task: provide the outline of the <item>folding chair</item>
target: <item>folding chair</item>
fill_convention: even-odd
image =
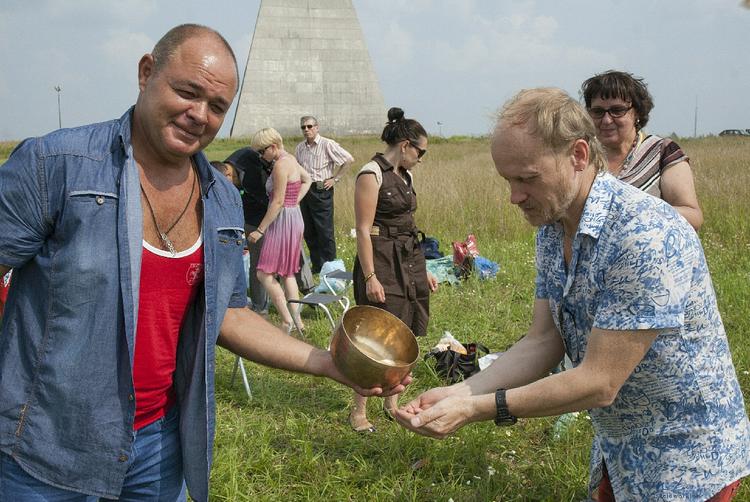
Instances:
[[[336,325],[330,310],[327,306],[332,303],[337,302],[341,305],[345,312],[349,307],[349,299],[345,296],[317,293],[310,293],[299,299],[295,300],[288,300],[287,304],[300,304],[300,310],[303,305],[319,307],[326,315],[330,323],[333,331],[334,329],[335,331]],[[302,332],[299,325],[297,324],[298,316],[292,316],[295,326],[300,333]]]
[[[252,399],[252,395],[250,383],[244,365],[240,356],[236,356],[236,359],[231,378],[230,383],[230,387],[233,387],[234,380],[238,369],[239,368],[243,383],[244,386],[249,399]]]
[[[350,300],[346,294],[337,294],[332,281],[335,279],[346,281],[344,293],[353,280],[353,273],[341,270],[335,270],[327,274],[320,276],[322,283],[331,293],[310,293],[297,300],[288,300],[287,305],[294,303],[299,305],[300,310],[305,305],[319,307],[325,314],[328,319],[333,332],[337,327],[328,305],[338,302],[342,309],[342,314],[348,310],[350,306]],[[301,331],[300,326],[296,323],[299,316],[293,316],[295,326],[300,333]]]
[[[348,288],[348,287],[353,281],[353,273],[348,271],[339,270],[335,270],[322,276],[322,282],[332,295],[337,295],[332,280],[342,280],[345,282],[344,293]],[[342,300],[340,303],[344,312],[349,309],[349,300],[346,295],[342,295],[346,300],[346,305]]]

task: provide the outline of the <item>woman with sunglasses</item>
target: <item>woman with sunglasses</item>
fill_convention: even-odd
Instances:
[[[291,314],[287,306],[287,300],[299,299],[299,292],[295,276],[300,267],[301,242],[304,228],[299,202],[309,189],[311,184],[310,175],[297,162],[294,156],[284,150],[282,136],[274,128],[265,128],[257,132],[251,139],[251,147],[256,150],[262,159],[273,164],[273,169],[266,183],[266,190],[269,195],[269,203],[267,211],[255,230],[248,235],[250,242],[254,243],[263,238],[263,242],[257,265],[257,277],[267,292],[281,318],[281,329],[290,333],[295,324],[292,315],[296,318],[298,329],[304,329],[297,310]],[[277,274],[285,287],[284,288],[274,279]]]
[[[399,107],[388,110],[388,120],[380,139],[386,143],[385,153],[378,153],[358,173],[354,190],[357,248],[354,268],[354,294],[357,305],[370,305],[384,309],[400,318],[418,336],[425,336],[429,315],[429,294],[437,288],[437,280],[427,273],[424,256],[418,242],[414,214],[417,206],[411,171],[420,163],[427,150],[427,133],[417,120],[404,118],[404,112]],[[375,428],[368,420],[366,414],[366,398],[355,393],[353,407],[349,416],[350,425],[356,432],[374,432]],[[384,408],[387,417],[391,418],[396,406],[397,395],[385,399]]]
[[[586,107],[595,125],[598,138],[605,148],[609,164],[609,171],[619,179],[668,202],[697,230],[702,226],[703,218],[695,190],[693,177],[687,156],[675,141],[643,132],[654,103],[643,80],[625,72],[611,70],[590,78],[582,84],[582,93]]]

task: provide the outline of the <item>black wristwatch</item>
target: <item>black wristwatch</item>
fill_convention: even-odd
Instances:
[[[494,421],[497,426],[507,426],[516,424],[517,418],[509,412],[506,401],[506,389],[496,389],[495,395],[496,409],[496,416]]]

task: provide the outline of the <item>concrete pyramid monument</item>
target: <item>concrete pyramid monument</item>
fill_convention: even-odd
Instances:
[[[304,115],[316,115],[325,134],[344,135],[380,133],[386,120],[386,111],[384,102],[355,11],[351,0],[261,0],[257,19],[235,116],[230,135],[234,137],[247,137],[263,127],[274,127],[283,135],[300,135],[299,118]]]

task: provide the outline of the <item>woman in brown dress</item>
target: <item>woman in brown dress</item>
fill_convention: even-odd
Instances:
[[[399,107],[388,110],[388,121],[380,137],[387,145],[384,153],[378,153],[358,173],[355,188],[355,208],[357,243],[357,255],[354,266],[354,288],[355,300],[358,305],[370,305],[384,309],[397,316],[407,324],[416,336],[425,336],[429,315],[429,294],[437,288],[437,280],[426,272],[425,259],[418,242],[414,214],[416,207],[416,195],[412,183],[411,169],[418,165],[427,150],[427,133],[417,120],[404,118],[404,112]],[[355,393],[353,407],[349,416],[350,425],[356,432],[372,432],[376,429],[368,420],[366,414],[366,398]],[[384,409],[390,417],[396,406],[397,395],[385,399]]]

